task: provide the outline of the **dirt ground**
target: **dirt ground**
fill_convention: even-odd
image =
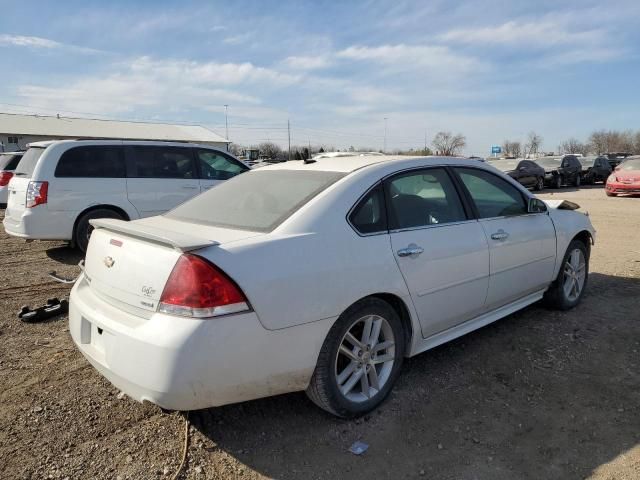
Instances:
[[[302,392],[191,413],[187,464],[181,478],[197,479],[250,478],[315,479],[340,478],[515,479],[640,479],[640,198],[607,198],[598,187],[541,194],[542,198],[565,198],[578,202],[590,215],[599,235],[592,252],[590,280],[581,306],[563,314],[535,305],[455,341],[407,361],[398,384],[385,404],[370,415],[355,421],[338,420],[315,408]],[[52,296],[65,297],[70,289],[45,277],[49,270],[74,276],[80,256],[60,243],[25,243],[1,234],[0,242],[0,478],[119,479],[171,478],[179,465],[184,439],[184,415],[138,404],[124,396],[98,375],[72,346],[66,316],[39,324],[24,324],[15,317],[22,304],[39,305]],[[347,448],[358,439],[370,445],[365,454],[355,457]]]

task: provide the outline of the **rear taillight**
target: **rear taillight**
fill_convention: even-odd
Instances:
[[[0,186],[7,186],[10,180],[13,176],[13,172],[11,171],[0,171]]]
[[[167,314],[201,318],[211,317],[249,310],[247,299],[238,286],[227,275],[212,264],[200,257],[190,254],[183,254],[178,260],[171,273],[160,298],[159,311]]]
[[[31,181],[28,185],[26,195],[26,208],[32,208],[38,205],[45,204],[47,203],[48,191],[48,182],[44,181]]]

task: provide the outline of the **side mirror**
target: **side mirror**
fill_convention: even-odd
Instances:
[[[541,200],[537,198],[533,197],[535,198],[530,198],[528,202],[528,213],[543,213],[547,211],[547,207],[545,203]]]

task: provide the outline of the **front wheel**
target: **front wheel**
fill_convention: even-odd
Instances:
[[[405,350],[404,332],[399,316],[389,304],[377,298],[370,298],[357,303],[342,314],[330,330],[321,349],[317,364],[309,386],[306,392],[309,398],[321,408],[337,416],[347,418],[363,415],[381,404],[391,390],[400,372]]]
[[[562,187],[563,181],[561,176],[560,175],[556,175],[554,179],[554,183],[553,184],[554,188],[559,189]]]
[[[577,240],[573,240],[569,245],[565,254],[560,270],[556,279],[545,294],[545,301],[550,307],[562,310],[567,310],[576,306],[580,301],[587,283],[589,268],[589,257],[587,247],[582,241]]]
[[[100,208],[85,213],[78,219],[74,233],[74,241],[76,246],[82,253],[86,253],[89,241],[93,228],[89,222],[90,220],[102,218],[123,219],[122,215],[112,209]]]
[[[581,184],[581,179],[580,175],[577,175],[574,182],[575,187],[579,187]]]

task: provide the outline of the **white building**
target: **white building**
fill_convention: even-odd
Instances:
[[[172,141],[205,144],[227,149],[230,142],[225,138],[206,128],[198,125],[187,125],[78,118],[18,114],[0,113],[0,151],[12,151],[25,149],[28,143],[45,140],[60,139],[116,139]]]

